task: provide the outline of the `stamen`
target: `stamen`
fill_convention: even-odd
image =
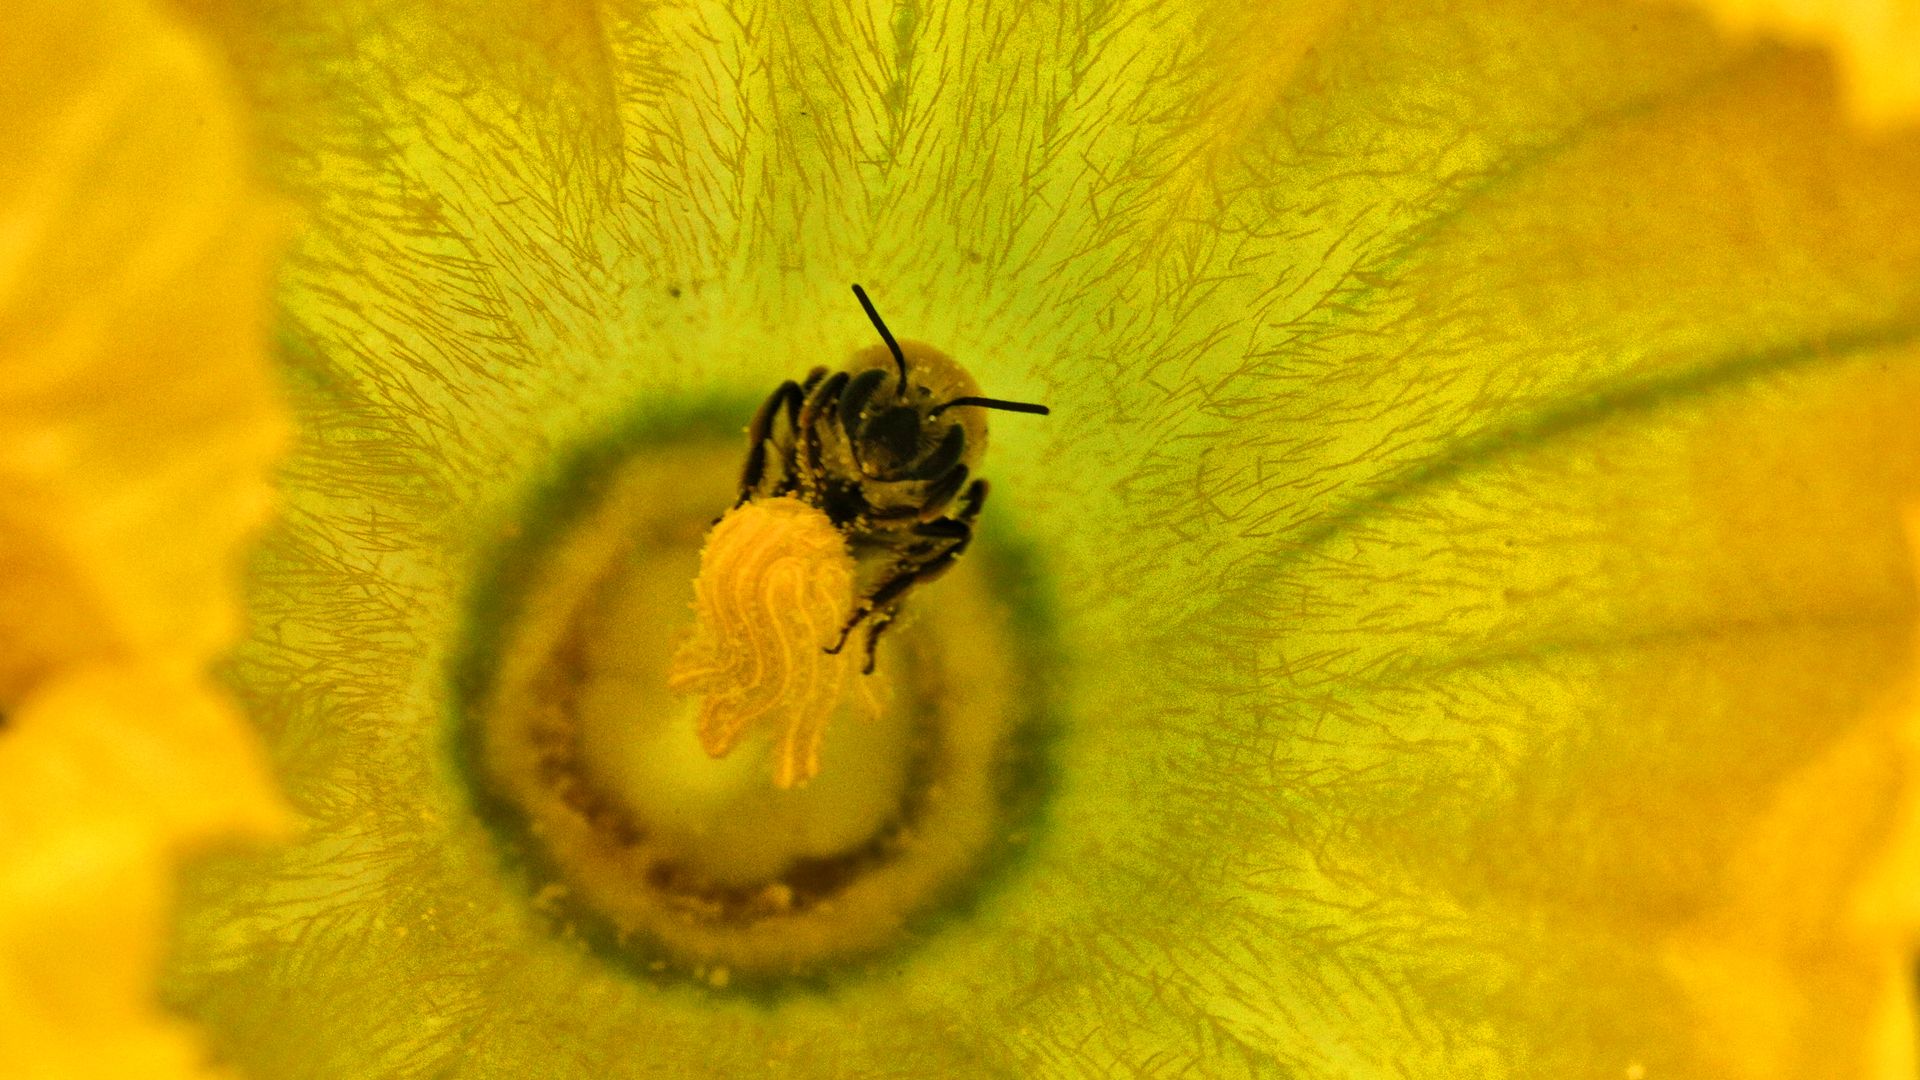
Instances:
[[[806,783],[819,771],[819,751],[827,722],[840,705],[847,682],[858,677],[853,652],[834,655],[824,652],[849,617],[854,596],[855,564],[843,538],[824,513],[800,500],[785,497],[755,500],[728,512],[708,535],[695,588],[696,627],[692,638],[676,653],[667,681],[674,692],[702,695],[697,730],[702,747],[713,757],[726,757],[750,730],[769,728],[775,737],[774,784],[783,789]]]

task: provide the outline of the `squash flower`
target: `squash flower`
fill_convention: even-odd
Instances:
[[[506,1076],[1913,1077],[1915,551],[1920,549],[1920,111],[1911,5],[1775,0],[1574,5],[1525,0],[819,5],[540,0],[201,0],[166,13],[134,0],[93,0],[8,13],[6,102],[0,267],[11,643],[0,668],[4,1001],[0,1054],[39,1075]],[[987,395],[1052,410],[966,421],[990,490],[963,557],[911,591],[876,646],[874,674],[814,652],[899,548],[857,552],[811,488],[710,535],[742,493],[750,427],[780,466],[873,483],[874,412],[823,392],[781,422],[783,380],[892,364],[847,288],[861,282],[904,345],[888,387],[908,388],[937,349]],[[267,747],[297,831],[282,846],[197,860],[162,939],[167,872],[187,840],[273,828],[276,804],[204,668],[233,633],[227,588],[278,430],[258,366],[266,256],[240,146],[299,225],[274,275],[272,348],[300,435],[276,478],[280,512],[244,565],[245,635],[218,677]],[[675,655],[695,656],[699,684],[754,679],[753,723],[701,742],[697,702],[668,686]],[[782,695],[808,698],[804,769],[774,750]]]

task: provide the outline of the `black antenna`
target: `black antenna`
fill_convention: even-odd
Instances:
[[[929,415],[936,415],[948,408],[959,406],[975,406],[1012,412],[1045,416],[1050,414],[1050,409],[1045,405],[974,396],[967,396],[948,401],[930,410]]]
[[[890,350],[897,365],[900,381],[898,393],[904,394],[907,386],[907,376],[905,359],[901,348],[882,320],[862,287],[857,283],[852,285],[852,290],[858,299],[870,320]]]

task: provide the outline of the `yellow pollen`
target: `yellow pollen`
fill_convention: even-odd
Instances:
[[[677,693],[701,695],[697,728],[700,743],[711,757],[726,757],[750,729],[768,728],[775,737],[774,783],[782,789],[805,783],[819,771],[819,751],[825,728],[862,659],[854,644],[833,655],[826,653],[854,608],[855,563],[841,534],[821,511],[796,498],[759,499],[732,510],[711,530],[702,552],[693,605],[697,621],[691,638],[677,651],[668,674],[668,686]]]

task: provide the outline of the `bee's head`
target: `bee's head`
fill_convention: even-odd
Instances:
[[[972,465],[985,450],[987,433],[984,409],[1047,415],[1046,406],[983,397],[971,375],[949,356],[923,343],[896,341],[859,285],[852,288],[886,346],[865,350],[855,358],[854,373],[840,396],[841,420],[860,470],[870,478],[894,481],[931,481],[940,479],[958,465]]]
[[[839,398],[840,419],[858,468],[868,478],[889,481],[934,480],[961,463],[973,464],[986,444],[985,422],[959,413],[944,414],[941,405],[954,396],[948,384],[957,379],[971,386],[971,378],[946,356],[920,343],[908,341],[902,355],[912,359],[896,364],[886,350],[871,349],[856,357],[854,371]],[[902,369],[912,373],[905,381],[901,378]]]
[[[929,454],[925,449],[929,424],[920,410],[904,404],[890,404],[861,422],[853,437],[857,440],[864,469],[874,476],[892,478],[920,466],[921,470],[935,476],[945,469],[929,469],[924,466],[939,464],[929,458],[946,456]],[[954,439],[964,443],[964,431],[956,425],[949,423],[944,426]],[[957,454],[947,467],[959,460]]]

